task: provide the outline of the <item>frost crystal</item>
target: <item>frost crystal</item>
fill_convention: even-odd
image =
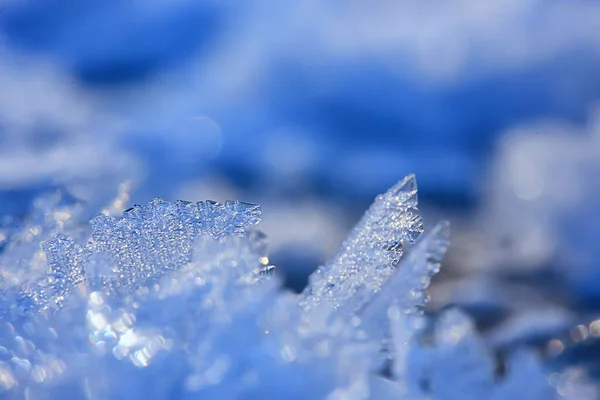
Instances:
[[[1,265],[19,265],[31,274],[8,267],[3,272],[0,300],[0,398],[74,398],[223,399],[270,398],[346,400],[380,399],[445,400],[461,399],[494,400],[504,399],[543,400],[557,398],[557,393],[568,393],[580,400],[591,400],[597,392],[580,371],[558,373],[555,387],[548,385],[544,369],[538,359],[526,351],[510,353],[507,375],[499,380],[494,377],[495,360],[467,315],[452,309],[435,320],[432,335],[428,330],[431,318],[422,314],[431,277],[439,271],[441,260],[449,244],[449,225],[443,221],[419,240],[424,225],[416,213],[417,195],[415,177],[409,176],[378,198],[344,242],[339,252],[315,273],[305,291],[299,296],[281,288],[277,277],[271,278],[265,235],[253,228],[260,220],[260,207],[241,202],[169,202],[159,199],[126,211],[118,218],[102,214],[91,220],[91,231],[77,224],[75,208],[59,211],[56,203],[26,227],[27,235],[18,230],[10,232],[11,242],[0,256]],[[416,243],[405,256],[404,243]]]
[[[129,289],[157,277],[170,270],[177,270],[190,261],[195,241],[202,235],[207,235],[216,239],[232,235],[244,235],[249,227],[258,223],[260,219],[260,209],[257,205],[235,201],[229,201],[224,204],[209,201],[194,203],[179,201],[172,203],[156,198],[147,206],[137,206],[125,211],[122,218],[109,217],[102,214],[91,220],[93,244],[90,246],[92,251],[106,254],[114,266],[112,274],[106,275],[101,273],[100,280],[106,285],[109,281],[113,289]]]
[[[323,266],[319,267],[311,277],[309,285],[301,295],[300,306],[308,312],[320,306],[327,301],[331,307],[336,308],[343,306],[353,312],[369,299],[373,292],[377,292],[394,271],[403,254],[405,240],[413,244],[424,230],[420,216],[416,214],[417,204],[417,188],[415,176],[409,175],[384,194],[377,197],[372,205],[342,244],[337,254]]]
[[[428,298],[426,290],[429,286],[432,276],[439,272],[442,259],[449,245],[449,223],[445,221],[435,226],[433,230],[418,242],[407,257],[403,259],[380,293],[371,300],[360,313],[361,317],[365,321],[369,320],[369,325],[380,330],[382,325],[387,318],[387,307],[392,306],[407,315],[418,313],[424,306]]]

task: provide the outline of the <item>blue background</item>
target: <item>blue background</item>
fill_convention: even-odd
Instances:
[[[288,277],[289,286],[300,289],[307,274],[328,256],[373,199],[407,173],[417,173],[426,222],[449,217],[454,223],[454,245],[439,282],[519,281],[556,306],[573,310],[596,309],[598,295],[597,206],[595,141],[594,109],[600,94],[600,3],[576,0],[567,3],[550,0],[493,2],[333,1],[329,2],[293,1],[274,2],[87,0],[2,0],[0,12],[0,214],[25,214],[35,195],[59,186],[90,205],[91,214],[113,196],[120,181],[133,179],[131,202],[145,202],[156,196],[193,200],[232,197],[264,204],[266,232],[273,238],[273,259]],[[456,301],[492,314],[505,308],[512,289],[508,284],[498,299],[484,300],[439,289],[437,306]],[[576,183],[575,201],[552,197],[552,190],[525,195],[517,188],[534,187],[542,177],[547,190]],[[528,298],[518,301],[551,307]]]

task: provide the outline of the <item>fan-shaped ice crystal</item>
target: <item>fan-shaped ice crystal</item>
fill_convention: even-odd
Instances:
[[[246,234],[249,228],[260,221],[260,209],[257,205],[235,201],[229,201],[224,204],[210,201],[194,203],[182,201],[171,203],[161,199],[155,199],[146,206],[136,206],[124,212],[120,219],[100,214],[91,220],[93,244],[89,247],[95,252],[105,253],[114,265],[111,276],[104,276],[100,279],[105,282],[110,281],[114,289],[130,288],[160,275],[169,270],[176,270],[191,261],[194,243],[200,236],[205,235],[218,239],[226,236]]]

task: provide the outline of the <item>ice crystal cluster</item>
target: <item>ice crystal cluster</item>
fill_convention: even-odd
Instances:
[[[40,199],[23,227],[8,219],[0,233],[4,244],[0,260],[0,397],[19,399],[197,399],[317,399],[340,400],[379,399],[450,400],[454,399],[493,400],[507,399],[546,400],[555,398],[594,399],[595,391],[566,374],[554,379],[554,387],[549,385],[542,364],[526,349],[509,354],[507,372],[501,377],[495,372],[497,363],[466,314],[451,308],[432,321],[421,312],[428,298],[426,290],[449,244],[449,225],[443,221],[421,238],[424,227],[418,212],[416,179],[411,174],[378,198],[331,259],[316,270],[305,290],[299,296],[282,288],[266,254],[266,236],[255,228],[262,214],[258,205],[239,202],[168,202],[160,199],[121,212],[116,206],[93,218],[89,227],[79,223],[83,215],[78,207],[64,206],[56,195]]]

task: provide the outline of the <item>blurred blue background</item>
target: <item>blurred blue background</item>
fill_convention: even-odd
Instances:
[[[265,216],[262,229],[271,237],[272,257],[292,287],[299,291],[309,272],[330,255],[375,196],[409,173],[416,172],[426,223],[447,217],[453,221],[453,248],[433,289],[433,308],[452,303],[462,304],[479,317],[480,324],[502,321],[518,337],[552,331],[595,316],[600,297],[599,202],[600,143],[597,101],[600,97],[600,3],[592,0],[510,0],[486,2],[472,0],[278,1],[237,2],[189,0],[0,0],[0,215],[25,215],[36,195],[60,187],[87,204],[92,214],[114,196],[121,181],[132,181],[131,204],[145,202],[156,196],[191,200],[235,198],[262,204]],[[517,314],[533,324],[505,317]]]

